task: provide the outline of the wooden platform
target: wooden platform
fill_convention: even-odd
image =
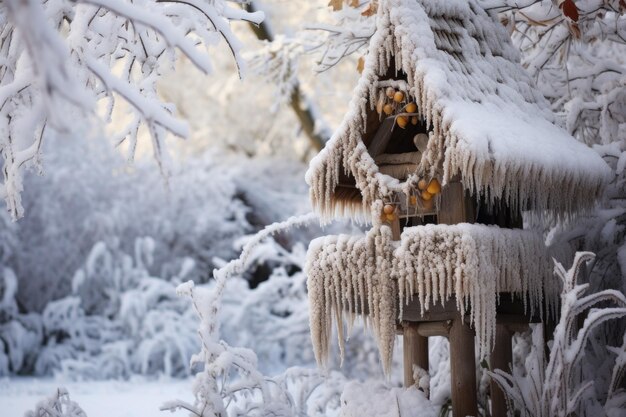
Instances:
[[[421,307],[417,297],[408,304],[404,306],[402,316],[398,323],[398,333],[403,335],[404,382],[407,387],[415,384],[413,367],[417,366],[427,371],[429,367],[428,351],[428,338],[434,336],[448,337],[450,345],[451,387],[452,407],[455,415],[478,415],[477,398],[474,332],[470,326],[469,317],[471,306],[463,317],[459,314],[455,297],[442,304],[430,305],[428,310],[421,314]],[[511,337],[516,332],[525,331],[530,323],[540,322],[540,314],[530,315],[529,311],[524,311],[523,301],[518,298],[512,299],[510,294],[500,294],[500,302],[497,307],[495,344],[490,358],[490,369],[501,369],[509,372],[509,365],[512,361],[512,346]],[[491,413],[493,417],[506,416],[506,401],[504,395],[493,381],[491,387]]]

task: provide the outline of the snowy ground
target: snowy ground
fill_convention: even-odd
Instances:
[[[163,412],[159,410],[160,405],[166,401],[176,399],[193,402],[191,390],[192,379],[178,380],[173,379],[149,380],[139,378],[128,381],[101,381],[79,382],[53,379],[25,378],[0,379],[0,416],[5,417],[22,417],[26,411],[33,410],[37,402],[52,395],[58,387],[65,387],[69,392],[71,399],[79,404],[89,417],[137,417],[170,416],[170,412]],[[185,415],[184,411],[174,415]]]

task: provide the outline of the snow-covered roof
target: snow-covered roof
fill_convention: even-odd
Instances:
[[[328,144],[311,163],[307,176],[314,208],[324,219],[344,215],[369,217],[372,202],[402,188],[401,182],[380,173],[363,140],[381,125],[374,109],[385,79],[405,76],[410,95],[415,98],[420,116],[430,130],[430,140],[419,164],[430,176],[438,175],[446,183],[458,175],[466,190],[485,195],[489,201],[503,197],[510,205],[524,209],[548,210],[559,216],[591,208],[609,177],[609,169],[598,155],[558,126],[547,102],[519,62],[519,54],[501,25],[490,17],[474,0],[381,0],[377,21],[377,30],[371,41],[363,72],[344,120]],[[346,175],[354,178],[361,195],[344,197],[336,190]]]
[[[419,300],[423,313],[435,305],[456,297],[457,308],[463,315],[469,305],[471,322],[476,331],[481,356],[486,356],[492,350],[495,334],[496,306],[499,301],[499,294],[505,292],[519,295],[532,313],[540,310],[545,296],[548,306],[557,298],[558,289],[551,278],[552,266],[540,232],[515,229],[502,229],[496,226],[461,223],[453,225],[429,225],[405,228],[398,243],[392,241],[390,228],[386,226],[375,227],[364,236],[341,235],[318,238],[310,244],[305,267],[310,303],[310,326],[317,362],[323,366],[327,363],[333,318],[337,326],[340,349],[343,355],[343,318],[346,314],[350,326],[356,315],[365,315],[376,337],[385,370],[390,368],[397,320],[402,316],[402,307],[415,297]]]

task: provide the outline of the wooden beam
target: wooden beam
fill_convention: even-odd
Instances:
[[[403,322],[403,350],[404,372],[404,384],[407,388],[415,384],[413,367],[417,366],[427,371],[429,370],[428,345],[428,338],[420,335],[418,331],[418,324],[415,323]]]
[[[441,336],[448,337],[449,335],[452,324],[452,320],[448,320],[444,321],[430,322],[417,323],[417,331],[419,335],[424,337]]]
[[[502,324],[496,324],[496,333],[494,349],[490,357],[490,366],[491,370],[500,369],[506,372],[510,372],[510,365],[512,362],[512,336],[506,325]],[[490,384],[491,388],[491,415],[494,417],[507,417],[507,404],[505,395],[495,381],[491,380]]]
[[[475,358],[474,335],[471,329],[464,321],[462,317],[458,316],[452,323],[449,338],[450,344],[451,386],[452,408],[454,416],[478,416]]]
[[[389,143],[390,139],[392,135],[392,129],[394,125],[394,118],[389,117],[384,119],[381,125],[377,129],[368,147],[368,153],[374,158],[381,154],[383,154]]]

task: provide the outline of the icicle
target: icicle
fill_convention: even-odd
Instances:
[[[470,322],[476,331],[481,358],[490,353],[495,335],[495,318],[499,292],[509,292],[521,297],[530,312],[539,311],[544,300],[544,293],[556,297],[558,292],[544,286],[545,282],[550,288],[551,266],[540,234],[530,231],[503,229],[493,226],[459,224],[455,225],[430,225],[406,228],[401,237],[400,246],[393,250],[389,226],[377,226],[364,237],[334,236],[317,239],[310,245],[305,272],[308,277],[311,312],[311,331],[317,360],[323,367],[327,362],[333,317],[336,322],[340,339],[343,334],[342,321],[346,318],[350,323],[355,315],[365,315],[376,338],[385,370],[389,370],[395,337],[395,324],[403,305],[417,295],[423,313],[436,303],[444,303],[456,295],[457,307],[462,314],[471,306]],[[343,355],[343,339],[339,341]]]

